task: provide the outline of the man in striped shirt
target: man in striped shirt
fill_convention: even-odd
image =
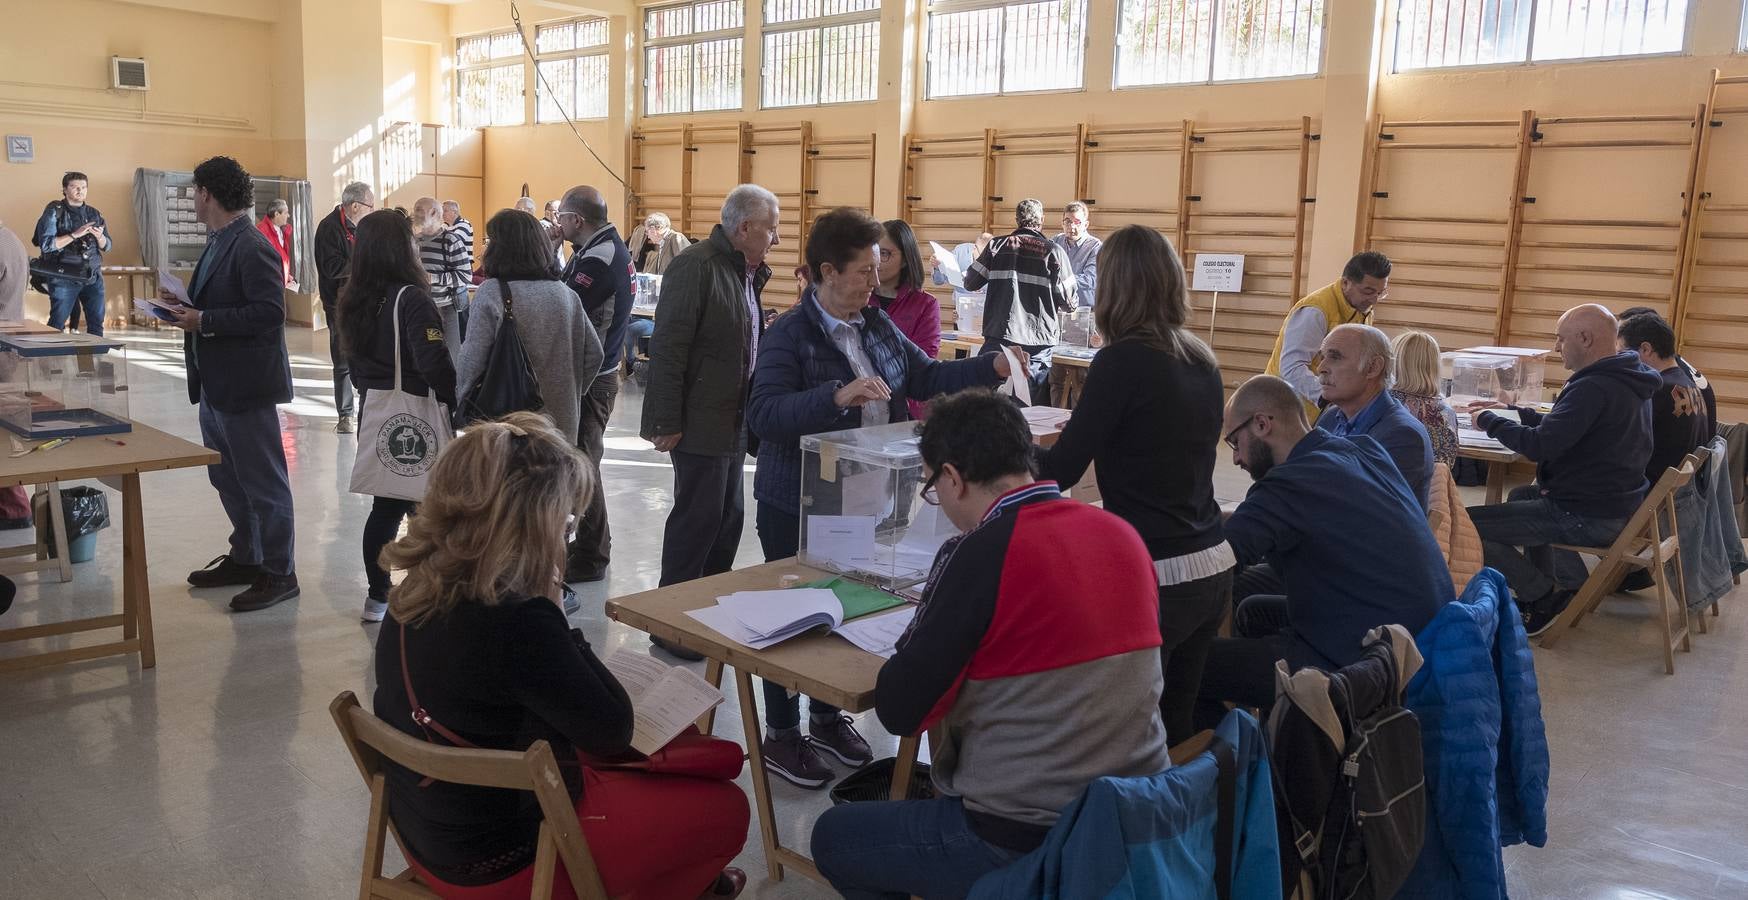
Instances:
[[[431,296],[442,318],[445,340],[452,358],[458,357],[460,342],[459,313],[466,303],[471,271],[471,263],[465,242],[458,231],[445,227],[438,202],[435,198],[423,197],[416,200],[411,218],[416,239],[419,243],[421,263],[431,281]]]
[[[446,228],[459,236],[464,244],[467,262],[467,281],[471,283],[471,275],[475,251],[474,228],[471,222],[461,215],[459,202],[452,200],[446,200],[441,203],[442,220]],[[456,304],[458,327],[456,331],[459,340],[464,340],[467,316],[468,292],[465,287]]]

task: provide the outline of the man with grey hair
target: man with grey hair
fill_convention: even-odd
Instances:
[[[1075,311],[1078,287],[1066,253],[1042,234],[1043,204],[1035,199],[1025,199],[1016,206],[1016,231],[991,240],[964,274],[964,285],[969,292],[987,289],[983,321],[984,352],[998,352],[1006,345],[1024,350],[1030,357],[1030,379],[1033,398],[1041,403],[1048,395],[1050,357],[1060,335],[1059,313]]]
[[[359,181],[344,186],[336,208],[318,224],[314,239],[314,255],[318,271],[318,293],[327,326],[337,415],[336,433],[354,432],[354,398],[349,365],[343,354],[337,328],[336,304],[347,280],[356,226],[359,220],[376,208],[376,196],[370,184]]]
[[[415,203],[410,218],[415,241],[419,244],[421,265],[430,279],[430,293],[441,319],[445,341],[452,358],[459,358],[460,342],[459,308],[466,303],[472,264],[460,235],[443,226],[439,201],[431,197],[420,197]]]
[[[577,295],[583,310],[596,330],[604,351],[603,363],[583,399],[578,435],[572,436],[596,468],[597,480],[604,451],[603,435],[613,411],[619,389],[618,371],[625,342],[624,338],[634,298],[630,252],[609,218],[605,198],[597,188],[584,185],[567,190],[556,216],[558,236],[572,245],[572,256],[560,279]],[[611,541],[603,490],[596,490],[581,515],[575,538],[568,550],[566,582],[589,582],[603,580],[610,559]]]
[[[461,215],[460,203],[454,200],[444,200],[441,205],[443,222],[445,226],[457,232],[463,239],[470,259],[475,258],[475,237],[473,224]]]
[[[771,273],[765,258],[778,241],[779,206],[776,196],[761,186],[745,184],[732,189],[722,206],[721,220],[707,239],[687,247],[669,266],[656,316],[642,419],[642,435],[671,456],[675,474],[674,505],[665,528],[660,584],[667,585],[730,570],[739,545],[744,515],[742,492],[744,458],[749,448],[744,413],[763,325],[759,296]]]
[[[1084,309],[1094,305],[1097,274],[1097,260],[1103,241],[1089,234],[1090,214],[1086,203],[1076,200],[1065,205],[1062,222],[1063,230],[1051,240],[1063,250],[1068,259],[1076,281],[1078,305]]]
[[[1318,375],[1322,396],[1327,404],[1316,423],[1318,427],[1344,437],[1366,433],[1383,446],[1424,508],[1428,503],[1433,461],[1430,439],[1423,424],[1390,393],[1394,357],[1388,337],[1375,326],[1353,323],[1335,326],[1325,337],[1319,349],[1322,359]]]

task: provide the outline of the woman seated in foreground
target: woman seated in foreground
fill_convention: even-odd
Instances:
[[[382,551],[384,566],[407,573],[390,594],[390,617],[380,631],[375,662],[374,714],[412,736],[442,745],[521,751],[540,739],[552,746],[607,893],[617,898],[734,897],[744,885],[744,872],[724,868],[745,844],[749,814],[744,793],[731,782],[588,767],[584,756],[626,758],[633,730],[633,709],[625,691],[563,614],[558,603],[568,528],[596,486],[583,456],[544,416],[519,412],[469,429],[442,452],[407,536]],[[389,761],[387,788],[388,811],[420,880],[447,900],[529,897],[541,811],[532,793],[431,782]],[[408,686],[432,720],[428,730],[413,721]],[[561,862],[553,897],[575,898]]]

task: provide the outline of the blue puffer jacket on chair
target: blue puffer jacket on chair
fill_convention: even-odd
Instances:
[[[1429,798],[1429,821],[1422,853],[1398,898],[1462,898],[1466,900],[1496,900],[1508,897],[1500,848],[1525,841],[1537,847],[1545,845],[1549,757],[1534,666],[1528,641],[1503,575],[1487,567],[1471,580],[1461,597],[1445,606],[1416,639],[1425,663],[1408,685],[1405,704],[1420,720]]]
[[[1064,810],[1039,849],[977,880],[970,893],[971,900],[1140,900],[1167,897],[1189,900],[1216,900],[1215,844],[1219,805],[1217,752],[1213,749],[1153,777],[1100,778]],[[1273,790],[1264,736],[1254,717],[1235,709],[1224,718],[1214,734],[1231,749],[1234,773],[1230,900],[1281,900],[1281,885]]]

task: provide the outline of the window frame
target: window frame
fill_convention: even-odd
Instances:
[[[1386,74],[1393,76],[1411,76],[1429,73],[1496,70],[1618,62],[1629,60],[1652,60],[1690,57],[1694,55],[1693,42],[1696,23],[1694,14],[1695,0],[1681,0],[1686,7],[1682,32],[1682,45],[1679,49],[1650,52],[1570,57],[1539,60],[1535,58],[1535,43],[1538,32],[1537,15],[1542,0],[1531,0],[1524,58],[1520,60],[1440,66],[1400,67],[1396,59],[1399,49],[1398,38],[1401,32],[1402,0],[1390,0],[1395,11],[1387,16],[1383,38],[1391,52],[1390,68]],[[1748,53],[1748,5],[1743,13],[1738,53]]]
[[[643,117],[664,117],[745,111],[746,14],[746,0],[736,0],[741,7],[741,26],[707,31],[693,30],[684,35],[651,39],[649,35],[649,23],[651,15],[664,10],[693,7],[695,20],[697,7],[717,0],[682,0],[682,2],[669,2],[640,5],[635,8],[639,19],[638,71],[640,75],[639,111]],[[699,110],[696,105],[697,45],[733,39],[740,43],[741,69],[739,100],[735,106]],[[651,81],[649,62],[651,51],[679,46],[689,46],[687,109],[652,113],[649,108]]]
[[[585,15],[562,20],[535,24],[535,80],[535,109],[533,125],[564,124],[563,112],[567,112],[560,107],[561,115],[552,119],[542,119],[542,88],[544,80],[539,71],[543,63],[594,58],[608,59],[612,45],[611,20],[605,16]],[[575,27],[588,22],[601,22],[606,32],[600,44],[542,53],[539,48],[541,30],[559,27]],[[611,117],[611,85],[605,83],[602,88],[607,104],[601,116],[582,116],[577,112],[577,70],[573,65],[572,76],[572,108],[568,112],[574,121],[604,121]],[[612,64],[607,64],[610,78]]]
[[[1324,0],[1322,15],[1316,26],[1318,46],[1315,70],[1311,72],[1223,79],[1214,78],[1220,45],[1218,32],[1222,7],[1229,0],[1213,0],[1207,37],[1209,43],[1207,77],[1195,80],[1124,84],[1119,80],[1123,57],[1123,16],[1125,5],[1136,0],[1117,0],[1116,30],[1113,45],[1111,79],[1112,92],[1166,89],[1180,87],[1197,87],[1214,85],[1243,84],[1324,78],[1328,55],[1328,0]]]
[[[1053,94],[1087,93],[1086,63],[1090,45],[1090,29],[1089,0],[1065,0],[1080,4],[1082,40],[1079,50],[1081,63],[1079,85],[1069,87],[1011,90],[1004,89],[999,85],[1006,80],[1006,39],[998,41],[998,87],[996,91],[936,95],[932,93],[931,72],[934,63],[928,50],[935,14],[949,14],[992,9],[1002,9],[1004,34],[1008,10],[1013,7],[1031,5],[1048,0],[923,0],[924,21],[920,37],[922,46],[923,66],[920,102],[939,102],[996,97],[1020,97]]]
[[[528,77],[526,53],[520,32],[514,28],[505,28],[454,37],[455,63],[452,85],[455,98],[454,115],[458,127],[478,128],[526,126],[530,121],[528,106]],[[515,67],[522,72],[521,109],[519,121],[497,123],[494,109],[488,110],[494,114],[486,117],[487,121],[479,124],[464,124],[463,106],[465,99],[462,82],[467,73],[484,72]],[[512,63],[510,56],[492,57],[489,49],[485,61],[463,64],[461,48],[464,43],[481,39],[489,46],[496,38],[515,36],[518,46]]]
[[[879,78],[881,30],[880,26],[881,6],[877,4],[874,9],[842,14],[818,16],[775,23],[768,22],[766,15],[771,0],[760,2],[760,60],[759,109],[802,109],[876,103],[879,99]],[[823,85],[825,58],[823,51],[824,33],[827,27],[863,24],[874,23],[874,54],[871,77],[875,95],[867,99],[775,105],[767,103],[765,89],[770,72],[769,57],[766,47],[766,40],[770,35],[809,31],[814,32],[815,63],[814,72],[816,97]]]

